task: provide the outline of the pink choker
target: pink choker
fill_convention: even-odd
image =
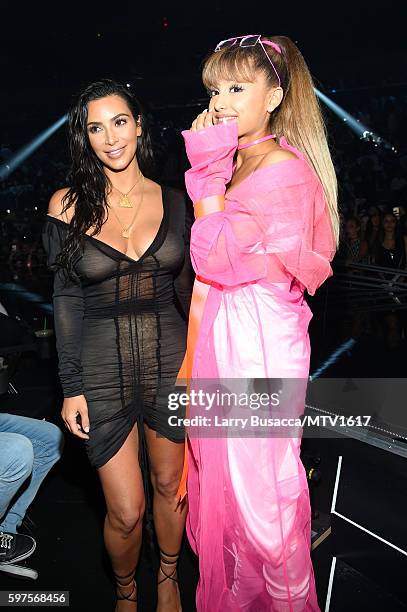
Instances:
[[[238,150],[241,150],[260,143],[264,142],[268,140],[273,139],[276,137],[273,133],[272,135],[268,135],[264,137],[260,138],[248,143],[243,144],[238,146]]]

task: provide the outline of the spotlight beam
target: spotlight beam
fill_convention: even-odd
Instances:
[[[317,378],[319,378],[323,372],[333,364],[337,362],[342,355],[346,352],[351,350],[356,343],[355,338],[351,338],[342,344],[332,353],[327,358],[323,364],[314,372],[309,376],[309,381],[311,382]]]
[[[379,136],[373,132],[366,126],[356,119],[338,104],[316,88],[313,88],[318,98],[333,112],[344,122],[348,124],[351,129],[362,139],[369,139],[376,145],[383,145],[387,148],[391,148],[396,154],[397,150]]]
[[[4,180],[28,157],[48,139],[53,134],[67,121],[67,114],[66,114],[40,134],[29,143],[23,147],[5,163],[0,165],[0,180]]]

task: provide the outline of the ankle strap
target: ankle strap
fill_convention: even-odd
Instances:
[[[125,600],[133,602],[137,602],[137,585],[134,579],[132,579],[132,581],[126,585],[121,585],[117,587],[117,594],[116,596],[117,600]],[[132,589],[127,595],[123,594],[122,590],[121,592],[121,587],[123,588],[130,585],[133,584]]]
[[[164,554],[165,557],[172,558],[176,558],[178,559],[180,552],[179,550],[178,553],[174,554],[169,554],[160,549],[160,554],[161,558]]]
[[[128,574],[124,576],[120,576],[114,572],[113,572],[115,579],[119,586],[123,587],[127,587],[128,586],[134,581],[134,577],[136,568],[133,570]],[[127,579],[130,578],[132,579],[129,582],[125,583],[119,582]]]
[[[158,585],[167,580],[171,580],[178,583],[178,579],[174,577],[176,573],[176,567],[170,571],[170,573],[165,572],[162,565],[169,566],[176,566],[178,562],[179,552],[176,554],[168,554],[160,549],[160,570],[164,577],[158,581]],[[167,560],[162,557],[172,558],[174,560]]]

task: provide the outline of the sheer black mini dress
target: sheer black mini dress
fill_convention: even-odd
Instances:
[[[146,251],[137,261],[94,237],[85,236],[83,251],[75,266],[76,282],[66,278],[66,274],[55,263],[67,235],[68,224],[48,215],[43,234],[43,241],[48,257],[48,264],[54,272],[54,321],[59,361],[59,374],[65,398],[83,394],[87,400],[90,422],[89,440],[85,442],[91,464],[97,468],[103,466],[121,447],[135,423],[145,423],[159,434],[172,441],[182,441],[185,434],[183,427],[169,426],[168,394],[174,391],[176,378],[182,363],[186,346],[187,319],[192,289],[193,274],[189,256],[189,236],[191,221],[185,196],[180,190],[162,187],[163,217],[155,238]]]

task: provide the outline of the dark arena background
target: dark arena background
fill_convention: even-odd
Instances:
[[[395,1],[374,6],[367,2],[284,3],[214,0],[210,3],[175,2],[75,3],[3,3],[1,8],[0,63],[1,74],[0,121],[0,411],[49,420],[64,429],[59,415],[62,397],[58,381],[51,299],[52,280],[41,244],[41,229],[51,194],[64,185],[68,166],[65,116],[73,95],[87,83],[106,76],[127,84],[144,102],[151,123],[156,157],[156,179],[164,184],[183,188],[183,175],[188,166],[180,133],[208,103],[200,79],[200,62],[219,40],[246,33],[285,34],[297,43],[311,69],[326,121],[328,136],[338,178],[342,228],[340,246],[333,263],[334,275],[308,302],[314,314],[310,327],[312,358],[307,412],[312,415],[373,415],[368,427],[340,427],[332,420],[303,439],[302,458],[308,477],[312,508],[312,554],[320,608],[328,612],[397,612],[407,609],[407,531],[406,526],[407,456],[406,381],[407,365],[407,91],[406,18]],[[48,475],[29,510],[20,532],[29,534],[38,542],[34,554],[15,572],[0,563],[0,591],[70,591],[70,609],[108,611],[114,608],[114,587],[102,537],[104,499],[81,443],[66,433],[64,455]],[[378,261],[371,247],[372,227],[380,227],[387,214],[396,219],[396,235],[405,256],[400,260]],[[144,549],[137,575],[140,611],[154,612],[157,559]],[[179,566],[183,611],[194,612],[198,564],[185,538]]]

